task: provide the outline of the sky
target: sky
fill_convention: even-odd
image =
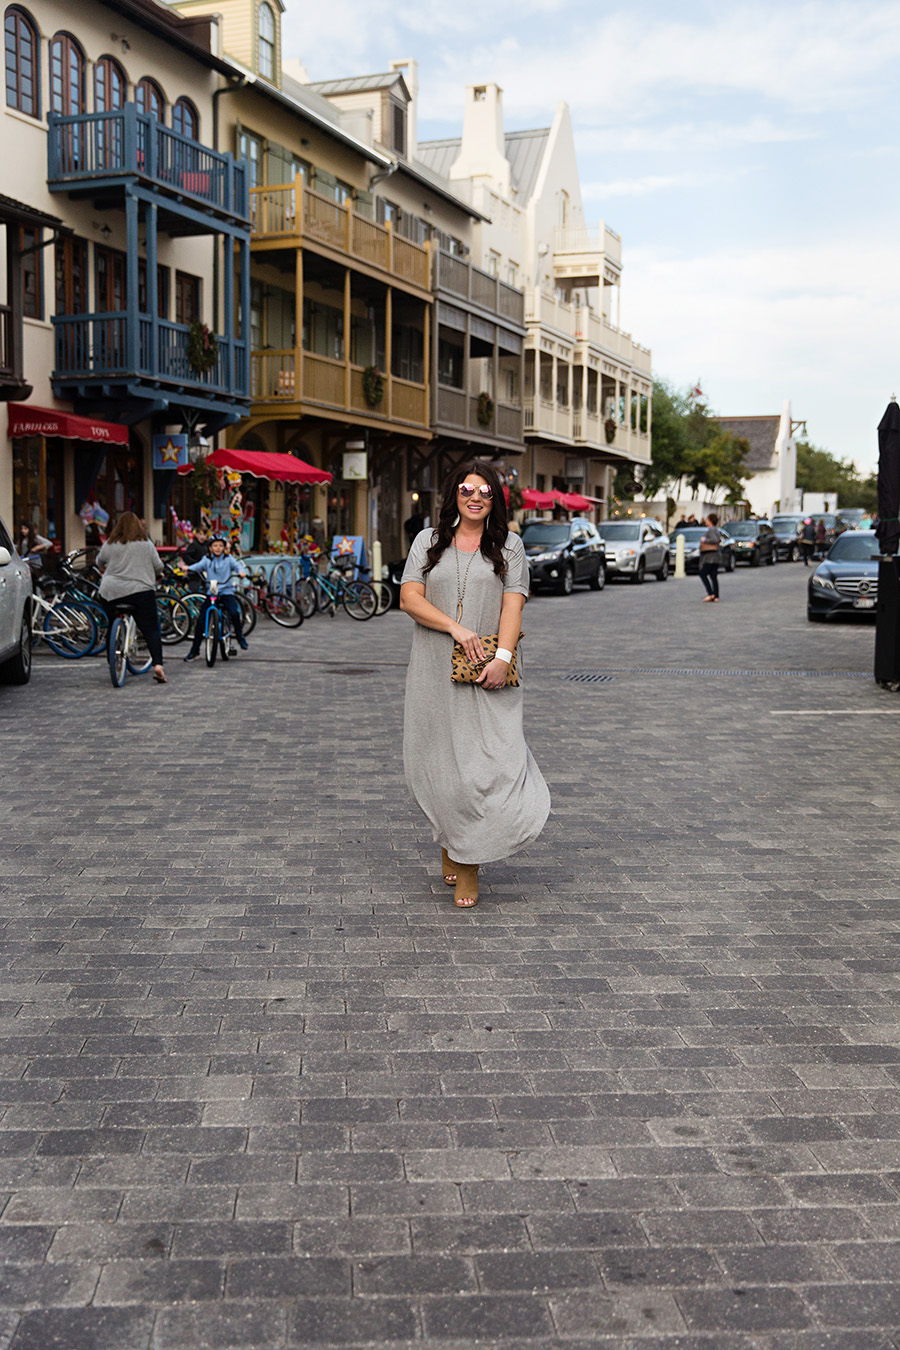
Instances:
[[[506,130],[548,125],[561,98],[571,109],[587,223],[603,220],[623,237],[621,325],[653,352],[654,375],[682,389],[699,381],[710,408],[722,415],[773,414],[790,398],[794,419],[806,419],[809,440],[869,472],[877,463],[877,424],[892,393],[900,393],[900,191],[897,184],[900,124],[900,4],[895,0],[754,1],[650,0],[466,0],[414,6],[407,0],[333,0],[321,7],[285,0],[283,54],[301,58],[313,80],[385,70],[391,59],[415,58],[419,64],[419,139],[460,134],[465,85],[495,81],[502,87]]]

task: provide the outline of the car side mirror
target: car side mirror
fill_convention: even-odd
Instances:
[[[0,546],[0,567],[8,566],[12,560],[12,555],[10,554],[9,550],[2,546]]]

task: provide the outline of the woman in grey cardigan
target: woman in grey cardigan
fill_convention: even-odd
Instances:
[[[137,626],[147,644],[153,663],[153,677],[159,683],[167,683],[163,667],[162,644],[156,604],[156,579],[163,569],[163,564],[142,523],[134,513],[126,511],[120,517],[96,558],[97,565],[105,569],[100,585],[100,596],[108,615],[110,633],[117,611],[117,604],[127,603],[132,609]]]

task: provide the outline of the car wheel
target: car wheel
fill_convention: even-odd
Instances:
[[[789,561],[793,563],[797,562],[799,557],[798,550],[796,545],[792,545],[790,549],[789,556]]]
[[[640,558],[635,573],[633,574],[632,581],[634,585],[642,585],[645,579],[645,562],[643,558]]]
[[[562,595],[571,595],[574,588],[574,572],[572,566],[567,564],[563,568],[557,587],[557,592]]]
[[[606,569],[603,561],[599,562],[596,574],[589,582],[589,589],[596,591],[600,591],[605,587],[606,579]]]
[[[725,567],[726,573],[734,573],[736,566],[736,562],[734,554],[732,552],[728,557]]]
[[[657,580],[661,582],[665,582],[669,575],[669,560],[667,555],[663,558],[663,562],[656,574]]]
[[[29,612],[27,604],[22,617],[18,650],[13,657],[4,662],[0,667],[0,676],[5,682],[15,685],[24,685],[30,681],[32,666],[32,636]]]
[[[767,560],[767,565],[772,566],[777,562],[777,558],[776,553],[773,548]]]

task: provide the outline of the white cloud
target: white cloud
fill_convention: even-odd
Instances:
[[[622,326],[633,329],[637,340],[652,347],[655,373],[684,386],[701,371],[709,401],[720,413],[748,414],[778,411],[784,398],[791,397],[795,416],[810,417],[810,439],[870,467],[877,449],[873,430],[896,382],[894,335],[900,296],[893,249],[878,238],[853,240],[854,268],[847,270],[848,239],[792,247],[764,246],[757,251],[729,248],[693,257],[659,249],[633,249],[625,255],[627,283],[623,288]]]
[[[637,197],[673,188],[682,188],[693,184],[697,181],[692,175],[686,175],[681,177],[661,175],[647,175],[643,177],[582,184],[582,195],[587,200],[627,196]]]
[[[706,123],[683,121],[666,125],[655,124],[627,126],[615,125],[597,128],[584,128],[575,123],[575,135],[579,150],[584,152],[625,153],[678,153],[695,154],[702,151],[726,149],[737,146],[789,143],[810,140],[822,134],[820,130],[799,124],[791,125],[777,124],[769,116],[758,115],[741,122],[713,121]]]

